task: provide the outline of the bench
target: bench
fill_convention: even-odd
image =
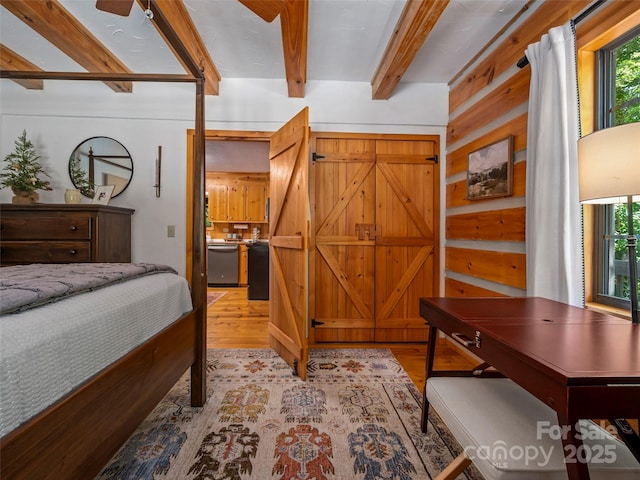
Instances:
[[[502,378],[446,377],[432,377],[427,379],[426,388],[427,400],[450,430],[464,450],[435,480],[449,480],[455,478],[472,462],[487,480],[564,480],[568,478],[563,454],[562,429],[558,426],[557,415],[553,410],[509,379]],[[626,445],[610,433],[607,428],[586,420],[581,420],[578,425],[583,435],[583,444],[579,451],[567,451],[569,461],[588,461],[590,476],[592,480],[636,480],[640,478],[640,464]]]

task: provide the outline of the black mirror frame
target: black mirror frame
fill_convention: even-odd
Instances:
[[[130,162],[130,174],[127,182],[120,191],[115,191],[111,198],[115,198],[126,190],[130,184],[134,173],[134,166],[132,157],[130,153],[122,143],[110,137],[100,136],[96,136],[85,139],[81,142],[73,149],[68,162],[68,171],[71,181],[75,188],[81,188],[75,182],[73,176],[71,162],[77,150],[86,143],[96,139],[103,139],[112,141],[122,148],[127,155],[119,158],[128,158]],[[82,195],[86,197],[91,198],[83,192]],[[105,157],[100,155],[96,155],[96,157]]]

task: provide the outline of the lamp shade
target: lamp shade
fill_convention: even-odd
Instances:
[[[608,128],[597,131],[578,140],[579,200],[585,203],[619,203],[626,202],[628,196],[634,196],[633,201],[640,201],[640,122]]]

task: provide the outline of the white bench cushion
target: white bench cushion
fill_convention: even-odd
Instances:
[[[469,457],[487,480],[535,479],[554,480],[567,480],[567,476],[556,412],[509,379],[462,377],[432,377],[427,380],[426,392],[429,402],[451,431]],[[590,421],[581,421],[580,428],[585,436],[583,452],[588,459],[590,454],[589,471],[592,479],[623,480],[638,480],[640,476],[640,465],[624,443]]]

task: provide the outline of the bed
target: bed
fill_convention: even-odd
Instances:
[[[37,264],[2,267],[0,271],[0,477],[4,479],[93,478],[188,368],[192,369],[192,405],[204,404],[201,325],[187,281],[168,266],[149,264],[88,264]]]

